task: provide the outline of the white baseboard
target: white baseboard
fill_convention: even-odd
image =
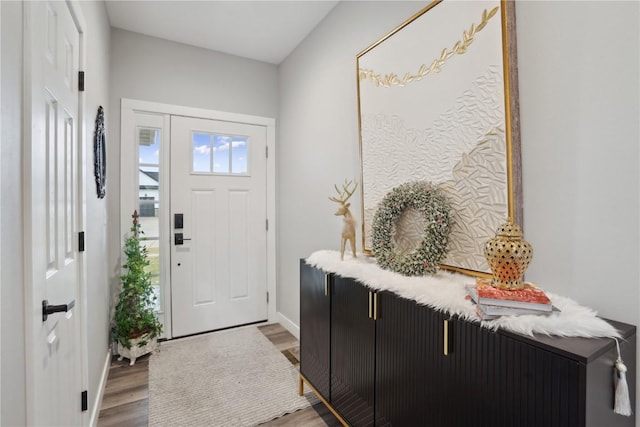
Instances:
[[[111,351],[111,347],[109,347],[109,350],[106,355],[105,362],[102,373],[96,396],[94,400],[94,404],[92,408],[90,423],[89,425],[92,427],[96,427],[98,420],[100,411],[108,376],[112,358]]]
[[[300,327],[281,313],[279,311],[277,314],[278,322],[293,335],[299,340],[300,338]]]

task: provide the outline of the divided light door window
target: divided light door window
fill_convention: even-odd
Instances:
[[[192,139],[193,150],[192,163],[192,172],[198,174],[233,175],[248,175],[248,137],[239,135],[229,135],[213,133],[199,132],[192,132]]]

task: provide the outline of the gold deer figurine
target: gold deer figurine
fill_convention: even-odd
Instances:
[[[330,200],[341,204],[335,214],[337,216],[344,216],[343,220],[344,224],[341,236],[341,259],[343,261],[346,242],[349,241],[352,252],[354,258],[356,258],[356,248],[355,244],[356,230],[356,221],[353,217],[349,209],[350,205],[347,201],[352,195],[356,189],[358,184],[357,182],[353,183],[352,181],[347,182],[345,178],[342,192],[336,184],[334,186],[340,198],[333,197],[329,197]],[[351,185],[354,188],[350,189]]]

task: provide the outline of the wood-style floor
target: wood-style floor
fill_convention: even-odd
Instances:
[[[129,366],[129,361],[125,359],[120,362],[114,357],[111,365],[98,421],[98,427],[135,427],[148,425],[148,371],[149,355],[137,359],[135,366]],[[321,402],[313,406],[268,422],[262,425],[269,427],[280,426],[337,427],[342,425]],[[257,327],[297,368],[299,364],[299,343],[295,337],[279,324],[271,324]],[[297,389],[297,383],[291,385]]]

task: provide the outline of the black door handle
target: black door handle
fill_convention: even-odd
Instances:
[[[192,239],[190,238],[184,238],[183,233],[175,233],[174,236],[174,244],[177,245],[183,245],[184,243],[184,241],[189,241]]]
[[[49,305],[47,300],[42,300],[42,319],[44,323],[47,319],[50,314],[61,312],[67,312],[72,309],[75,305],[75,300],[72,300],[69,304],[55,305]]]

